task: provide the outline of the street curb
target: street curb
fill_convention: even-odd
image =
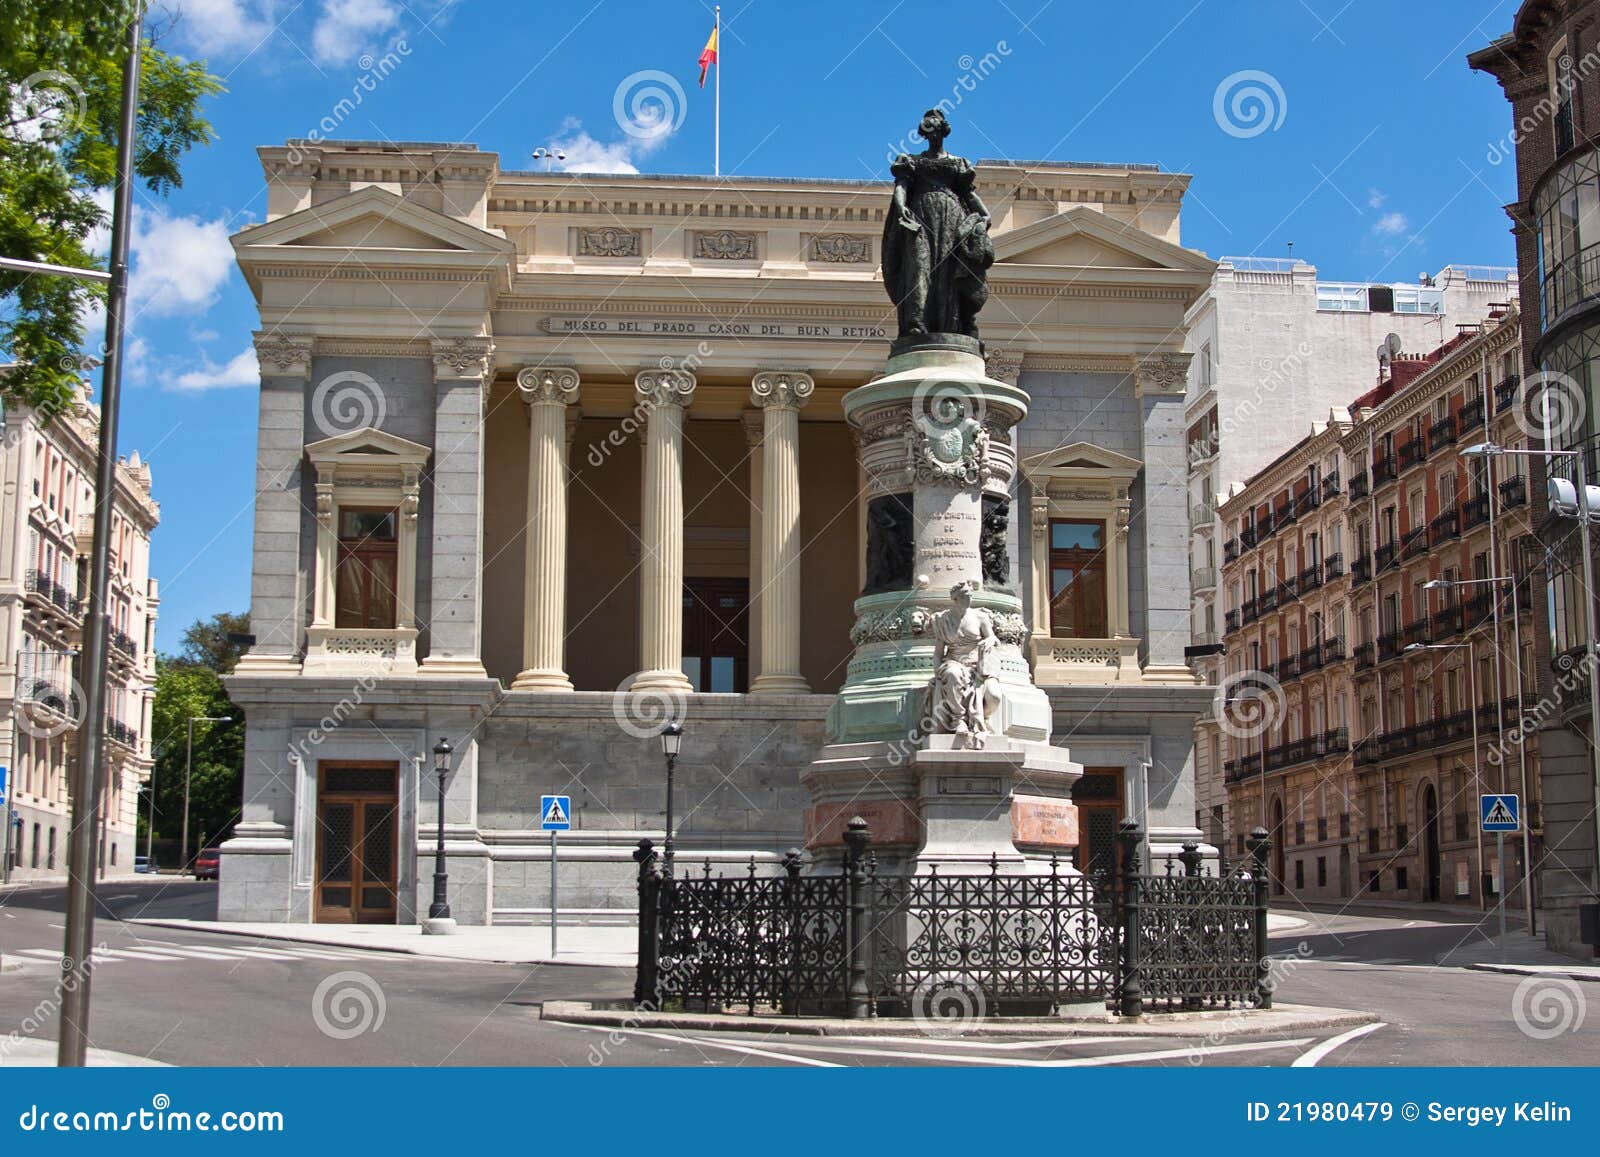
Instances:
[[[351,951],[383,952],[394,955],[413,956],[446,963],[485,964],[523,967],[546,966],[564,966],[634,968],[634,963],[588,956],[578,953],[556,959],[521,959],[498,955],[471,956],[443,955],[428,951],[424,943],[414,947],[392,943],[355,943],[329,935],[299,935],[276,931],[270,928],[241,930],[236,927],[219,927],[213,922],[178,919],[142,917],[123,921],[130,924],[206,933],[215,935],[247,937],[277,942],[328,947]],[[419,931],[418,940],[423,941],[437,938],[425,937]]]
[[[1469,970],[1526,976],[1562,978],[1579,982],[1600,983],[1600,968],[1590,968],[1586,971],[1581,971],[1586,966],[1541,965],[1489,962],[1474,962],[1462,966]]]
[[[930,1037],[1045,1039],[1067,1036],[1192,1037],[1204,1039],[1353,1027],[1379,1022],[1375,1014],[1350,1010],[1288,1005],[1268,1010],[1223,1010],[1189,1013],[1151,1014],[1134,1020],[1103,1014],[1054,1017],[1007,1018],[956,1031],[942,1031],[911,1018],[854,1020],[838,1018],[647,1012],[621,1008],[600,1008],[587,1001],[546,1001],[539,1005],[540,1019],[557,1023],[627,1029],[667,1029],[714,1032],[754,1032],[807,1036],[903,1036],[910,1032]]]

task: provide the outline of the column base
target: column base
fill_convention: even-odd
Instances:
[[[423,935],[454,935],[458,933],[458,924],[453,918],[438,918],[426,917],[421,922],[421,931]]]
[[[811,693],[811,688],[804,678],[797,674],[785,673],[764,673],[752,681],[748,693],[752,695],[806,695]]]
[[[1194,686],[1202,681],[1188,665],[1166,665],[1148,664],[1143,670],[1140,681],[1147,683],[1161,683]]]
[[[560,692],[571,692],[575,689],[565,672],[559,669],[531,668],[522,671],[516,676],[510,690],[521,691]]]
[[[663,669],[653,669],[636,673],[626,685],[625,692],[632,693],[664,691],[674,693],[688,694],[693,692],[693,686],[681,670]]]

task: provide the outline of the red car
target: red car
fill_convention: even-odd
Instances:
[[[220,848],[216,846],[211,846],[203,849],[196,858],[193,865],[194,878],[198,880],[218,880],[220,865]]]

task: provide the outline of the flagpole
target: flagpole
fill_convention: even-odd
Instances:
[[[720,87],[721,59],[722,53],[720,35],[720,4],[714,8],[715,16],[714,32],[716,47],[716,58],[713,63],[716,70],[714,96],[715,111],[714,116],[714,176],[720,176]]]

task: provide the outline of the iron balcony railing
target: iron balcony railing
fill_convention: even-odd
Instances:
[[[1371,580],[1373,573],[1373,561],[1371,555],[1363,554],[1354,560],[1351,567],[1351,573],[1354,584],[1358,585]]]
[[[1466,401],[1458,412],[1458,429],[1464,432],[1476,427],[1481,427],[1484,419],[1484,398],[1481,394]]]
[[[1367,470],[1355,472],[1350,478],[1348,491],[1349,497],[1353,500],[1366,498],[1370,492],[1370,480]]]
[[[1430,448],[1435,451],[1442,446],[1453,444],[1457,441],[1457,432],[1453,416],[1447,415],[1430,426],[1428,433],[1428,440]]]
[[[1404,631],[1398,629],[1381,633],[1378,638],[1378,657],[1380,662],[1388,661],[1398,656],[1402,651],[1405,645]]]
[[[1491,591],[1482,590],[1463,600],[1461,606],[1463,617],[1463,629],[1470,631],[1492,621],[1494,609],[1494,596]]]
[[[1280,607],[1298,599],[1300,594],[1298,576],[1290,576],[1281,581],[1277,588],[1277,599]]]
[[[138,647],[132,637],[118,629],[112,627],[107,634],[108,641],[112,647],[132,658],[137,658],[139,652]]]
[[[1357,644],[1353,653],[1356,670],[1362,670],[1375,667],[1375,659],[1374,644],[1369,641]]]
[[[1257,545],[1258,539],[1258,532],[1255,526],[1246,526],[1241,529],[1239,540],[1242,548],[1247,549],[1253,548]]]
[[[1517,475],[1499,482],[1498,487],[1502,509],[1512,509],[1525,505],[1527,501],[1527,481],[1525,476]]]
[[[1575,306],[1595,296],[1600,290],[1600,243],[1585,247],[1555,264],[1546,274],[1543,282],[1541,304],[1543,320],[1546,327]]]
[[[1398,453],[1399,463],[1399,470],[1403,472],[1423,463],[1427,457],[1427,443],[1423,438],[1415,436],[1399,447]]]
[[[1375,553],[1376,573],[1382,574],[1395,565],[1396,559],[1397,544],[1393,541],[1378,545]]]
[[[1435,517],[1429,524],[1432,540],[1437,543],[1460,536],[1460,512],[1458,507],[1452,506]]]
[[[1321,650],[1318,645],[1314,645],[1299,652],[1296,662],[1299,674],[1308,675],[1320,670],[1323,664]]]
[[[1460,605],[1453,605],[1444,608],[1434,613],[1431,619],[1433,638],[1440,639],[1453,635],[1460,634],[1463,628],[1462,609]]]
[[[1225,563],[1231,563],[1237,561],[1240,553],[1240,547],[1239,540],[1235,538],[1231,538],[1224,541],[1223,548],[1223,557]]]
[[[1338,471],[1331,471],[1322,478],[1320,489],[1322,500],[1325,501],[1339,494],[1341,490],[1341,479]]]
[[[1470,530],[1487,521],[1489,516],[1489,496],[1486,492],[1467,499],[1461,506],[1462,530]]]
[[[1391,457],[1385,457],[1374,461],[1371,472],[1373,488],[1376,488],[1394,480],[1398,474],[1395,459]]]
[[[132,748],[138,747],[138,733],[136,729],[112,716],[108,715],[105,721],[105,734],[107,738],[125,746]]]
[[[1322,663],[1326,665],[1343,661],[1347,658],[1344,638],[1340,636],[1332,636],[1321,642]]]
[[[1510,408],[1515,401],[1521,382],[1521,375],[1513,374],[1494,387],[1496,413],[1502,412]]]
[[[63,585],[39,570],[29,570],[25,577],[25,589],[27,593],[36,596],[39,601],[45,603],[69,616],[77,616],[81,609],[81,601]]]
[[[1314,563],[1301,571],[1299,577],[1300,590],[1302,594],[1307,594],[1321,587],[1324,581],[1322,567]]]
[[[1252,598],[1244,601],[1241,607],[1241,617],[1244,624],[1254,623],[1260,616],[1260,599]]]
[[[1426,616],[1408,623],[1402,629],[1403,647],[1425,645],[1430,641],[1429,632],[1429,621]]]
[[[1192,570],[1191,574],[1192,588],[1196,590],[1211,589],[1217,585],[1217,572],[1215,567],[1203,566]]]
[[[1294,501],[1288,501],[1277,505],[1274,509],[1273,520],[1272,519],[1274,532],[1291,524],[1296,520],[1297,514]]]
[[[1406,533],[1402,539],[1401,548],[1401,557],[1408,560],[1426,553],[1429,547],[1429,532],[1427,526],[1419,526]]]
[[[1237,610],[1227,610],[1224,615],[1225,627],[1225,633],[1231,634],[1240,629],[1240,612]]]
[[[1259,597],[1260,609],[1262,613],[1278,609],[1279,605],[1279,587],[1273,586],[1263,590]]]
[[[1335,552],[1327,556],[1324,562],[1324,580],[1330,582],[1344,575],[1344,562],[1342,552]]]

